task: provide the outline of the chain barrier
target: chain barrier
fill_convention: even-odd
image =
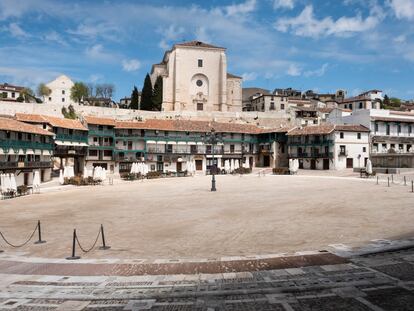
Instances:
[[[87,250],[83,248],[77,236],[76,234],[75,237],[75,238],[80,249],[85,253],[87,253],[91,251],[96,245],[101,234],[101,229],[100,229],[96,238],[95,241],[92,246],[88,249]]]
[[[14,248],[19,248],[24,246],[28,244],[34,236],[36,232],[39,228],[39,224],[37,224],[34,230],[31,234],[29,238],[23,243],[19,244],[16,245],[8,241],[4,235],[3,232],[0,231],[0,235],[2,239],[3,239],[6,244]]]

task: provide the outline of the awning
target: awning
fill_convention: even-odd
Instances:
[[[79,146],[86,147],[90,146],[86,143],[79,143]]]
[[[221,158],[224,156],[220,155],[214,155],[214,158]],[[207,158],[213,158],[213,155],[206,155]]]
[[[6,154],[11,155],[15,155],[14,149],[13,148],[9,148],[8,153]]]
[[[1,155],[5,154],[2,148],[0,148],[0,153]]]
[[[34,153],[32,149],[28,149],[26,152],[26,154],[31,155],[35,154]]]
[[[201,142],[197,142],[197,145],[203,145],[203,143]]]
[[[178,145],[185,145],[188,143],[184,142],[177,142]]]
[[[196,142],[188,142],[188,145],[196,145]]]
[[[166,142],[164,141],[158,141],[158,144],[166,144]]]
[[[26,154],[24,150],[23,149],[19,149],[17,153],[17,154],[24,155]]]
[[[35,155],[41,155],[42,153],[42,151],[38,149],[35,150]]]
[[[43,153],[43,155],[51,155],[50,151],[46,150],[44,150]]]
[[[156,141],[150,140],[149,140],[145,143],[150,144],[156,144]]]
[[[172,145],[176,145],[177,143],[173,141],[169,141],[171,142],[168,142],[168,144]]]

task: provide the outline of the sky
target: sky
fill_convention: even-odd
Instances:
[[[89,83],[113,83],[116,89],[115,100],[130,95],[133,86],[142,87],[146,73],[150,72],[152,64],[160,62],[165,51],[175,43],[193,40],[202,41],[227,48],[228,72],[244,77],[243,86],[269,89],[291,87],[303,90],[313,89],[318,92],[333,92],[338,89],[345,89],[350,97],[371,89],[382,89],[387,95],[408,99],[414,98],[414,0],[222,0],[198,1],[170,0],[133,1],[111,0],[96,1],[76,0],[67,1],[49,0],[0,0],[0,81],[35,88],[41,82],[48,82],[61,74],[66,74],[74,80]]]

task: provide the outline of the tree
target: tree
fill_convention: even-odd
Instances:
[[[38,86],[37,91],[37,95],[40,97],[45,97],[50,95],[52,91],[50,91],[52,90],[43,83],[40,83]]]
[[[136,86],[134,86],[131,96],[131,101],[130,108],[133,109],[139,109],[139,94],[138,90]]]
[[[149,75],[148,72],[145,78],[144,83],[144,84],[141,95],[141,110],[154,110],[152,109],[153,107],[152,100],[153,92],[151,80]]]
[[[115,86],[112,84],[108,83],[104,83],[102,84],[97,84],[95,87],[95,93],[96,97],[108,98],[111,99],[115,91]]]
[[[36,99],[34,95],[34,91],[29,88],[25,88],[20,91],[20,97],[24,100],[21,102],[26,102],[26,103],[30,102],[31,99]]]
[[[88,97],[88,95],[89,91],[87,86],[82,82],[75,82],[71,89],[71,93],[70,98],[74,101],[78,103],[80,103],[81,102],[83,98]]]
[[[160,111],[161,111],[163,96],[163,80],[161,76],[158,76],[154,85],[152,101],[153,109],[151,110]]]
[[[77,115],[73,106],[71,105],[70,104],[67,110],[66,107],[62,107],[62,109],[61,111],[64,117],[64,118],[71,119],[77,119]]]

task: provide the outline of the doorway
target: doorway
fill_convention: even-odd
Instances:
[[[346,161],[346,167],[349,168],[353,168],[353,158],[347,158]]]
[[[182,170],[182,162],[177,162],[176,166],[177,168],[177,172],[181,172]]]
[[[202,166],[203,161],[201,160],[195,160],[196,168],[197,171],[202,171],[202,168],[203,164]]]
[[[316,170],[316,160],[315,159],[311,159],[310,165],[310,169],[312,170]]]
[[[270,165],[270,156],[268,155],[264,155],[263,158],[263,166],[265,167],[269,167]]]
[[[325,170],[329,170],[329,159],[323,159],[323,169]]]

